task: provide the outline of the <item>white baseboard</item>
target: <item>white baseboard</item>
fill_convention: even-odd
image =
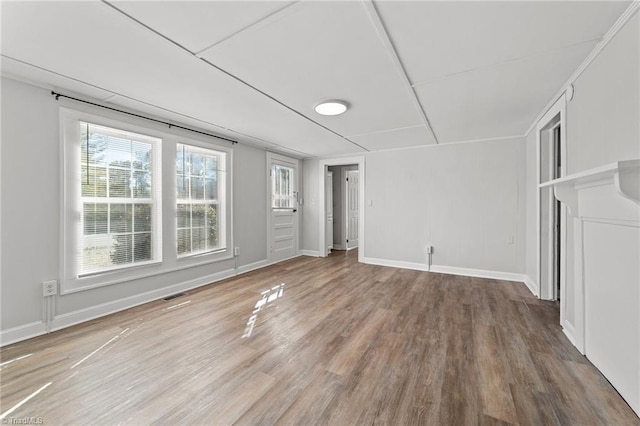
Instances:
[[[575,333],[575,329],[572,324],[566,321],[562,324],[562,330],[565,335],[573,345],[574,346],[579,349],[577,344],[576,343]]]
[[[342,250],[347,250],[346,246],[342,245],[337,245],[337,244],[333,246],[334,251],[335,250],[339,250],[344,251]]]
[[[520,282],[525,282],[526,276],[523,274],[497,271],[493,271],[465,268],[453,267],[438,265],[433,265],[429,268],[426,264],[410,262],[373,258],[364,258],[364,263],[377,265],[432,272],[449,274],[461,276],[466,276]]]
[[[523,281],[528,288],[534,296],[539,297],[538,285],[534,282],[532,278],[525,274],[524,277],[524,281]]]
[[[204,285],[222,280],[236,275],[233,269],[223,271],[166,287],[98,305],[64,314],[56,316],[51,323],[51,330],[54,331],[98,318],[156,300],[166,297],[173,294],[199,287]]]
[[[0,346],[3,346],[32,338],[46,333],[46,323],[43,321],[37,321],[31,323],[1,331],[0,334]]]
[[[475,269],[444,266],[438,265],[432,265],[430,271],[435,272],[456,275],[501,280],[520,282],[525,282],[525,277],[523,274],[507,272]]]
[[[319,251],[309,250],[300,250],[299,253],[300,255],[307,256],[316,257],[320,257],[320,253]]]
[[[427,265],[425,264],[408,262],[376,258],[364,257],[364,263],[382,266],[394,267],[404,269],[409,269],[423,271],[427,271]]]
[[[245,265],[237,267],[237,275],[243,274],[251,271],[265,267],[271,265],[271,264],[267,259]]]

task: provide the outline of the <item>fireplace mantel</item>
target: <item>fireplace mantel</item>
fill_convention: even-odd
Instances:
[[[590,187],[610,184],[612,189],[615,189],[619,195],[640,205],[640,159],[636,160],[628,160],[616,162],[546,182],[539,185],[540,188],[549,187],[553,187],[556,198],[566,205],[571,215],[575,217],[580,217],[579,204],[579,194],[581,189]]]

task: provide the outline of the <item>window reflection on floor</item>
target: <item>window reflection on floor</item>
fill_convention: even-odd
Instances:
[[[250,337],[254,329],[258,317],[258,313],[263,309],[268,306],[273,302],[283,296],[285,283],[282,283],[278,285],[266,290],[261,292],[261,295],[255,305],[251,315],[249,318],[242,338],[246,338]]]

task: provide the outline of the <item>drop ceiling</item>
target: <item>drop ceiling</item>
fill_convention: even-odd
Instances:
[[[523,135],[532,122],[628,6],[630,2],[557,1],[551,2],[304,1],[290,2],[258,1],[215,1],[5,2],[1,2],[2,26],[2,74],[50,88],[190,125],[247,143],[307,158]],[[351,108],[341,116],[319,116],[313,106],[326,99],[344,99]]]

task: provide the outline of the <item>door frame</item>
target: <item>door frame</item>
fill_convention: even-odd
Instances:
[[[296,186],[296,192],[297,194],[295,202],[297,211],[300,212],[299,199],[300,201],[301,175],[301,163],[299,159],[292,157],[267,151],[266,154],[266,182],[265,186],[267,215],[267,239],[266,243],[267,253],[267,259],[269,263],[273,262],[273,256],[271,246],[273,236],[272,233],[272,216],[271,196],[272,192],[271,185],[271,167],[274,160],[295,165],[296,175],[294,178]],[[300,225],[301,221],[298,214],[295,221],[295,228],[296,236],[294,240],[295,248],[293,257],[300,255],[300,242],[301,232]]]
[[[559,115],[560,135],[561,142],[560,147],[561,167],[563,177],[567,174],[566,106],[566,99],[564,93],[536,124],[536,180],[537,184],[536,197],[536,225],[537,229],[536,248],[536,268],[538,292],[540,298],[546,300],[553,300],[555,292],[553,278],[553,268],[548,268],[545,286],[542,282],[542,232],[549,233],[550,229],[542,229],[541,203],[543,188],[540,188],[542,159],[541,151],[543,143],[541,133],[549,132],[548,142],[553,144],[553,137],[551,133],[556,125],[551,125]],[[567,274],[567,237],[568,215],[566,206],[561,203],[560,216],[560,323],[564,328],[567,302],[566,282]],[[553,227],[553,221],[549,221],[549,227]],[[554,151],[551,145],[550,152]]]
[[[350,199],[349,194],[349,185],[348,178],[349,172],[358,172],[358,182],[360,178],[360,173],[359,169],[351,169],[349,170],[344,170],[344,182],[340,182],[345,184],[344,189],[344,198],[343,203],[344,209],[344,231],[345,247],[347,251],[352,249],[359,248],[360,243],[359,236],[357,240],[358,242],[355,247],[349,247],[348,237],[349,235],[349,203]],[[358,214],[359,217],[359,211]]]
[[[341,158],[323,159],[319,161],[318,179],[319,185],[319,204],[318,209],[319,215],[318,227],[319,233],[318,252],[321,257],[326,257],[325,225],[326,219],[325,192],[325,174],[329,166],[357,165],[360,174],[359,185],[360,196],[359,205],[359,233],[358,262],[364,263],[365,253],[365,178],[365,156],[357,156],[355,157],[347,157]]]
[[[324,177],[326,181],[331,181],[331,188],[327,188],[328,182],[325,182],[325,200],[331,193],[331,198],[332,202],[331,207],[331,225],[329,228],[329,221],[328,223],[329,215],[329,206],[327,206],[325,213],[325,243],[327,243],[326,239],[330,234],[331,238],[331,244],[327,244],[325,251],[328,254],[334,248],[335,242],[333,236],[334,230],[335,216],[335,212],[333,208],[333,196],[334,198],[333,190],[333,186],[334,172],[328,169]]]

